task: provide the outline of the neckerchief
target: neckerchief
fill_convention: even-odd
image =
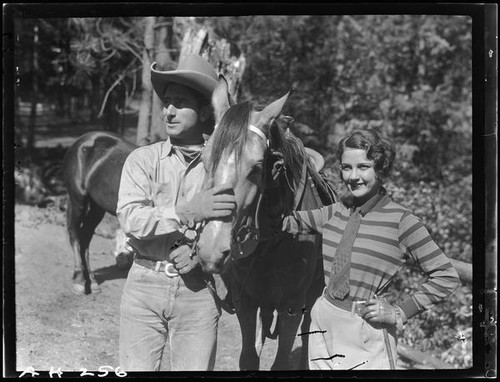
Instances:
[[[198,145],[172,145],[173,149],[178,153],[182,154],[182,158],[184,159],[187,164],[191,163],[200,153],[204,146],[205,145],[202,144]]]

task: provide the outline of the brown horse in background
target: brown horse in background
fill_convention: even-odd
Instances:
[[[74,268],[72,290],[76,293],[88,293],[99,291],[99,287],[93,275],[89,262],[89,246],[96,227],[104,217],[105,212],[116,215],[117,200],[122,168],[127,157],[137,146],[125,140],[118,135],[106,132],[90,132],[79,137],[66,153],[62,167],[62,177],[68,193],[68,202],[66,214],[66,226],[74,256]]]
[[[335,197],[312,165],[300,140],[274,122],[280,114],[288,94],[257,113],[249,104],[231,105],[225,80],[221,78],[213,96],[217,127],[202,155],[205,167],[215,185],[226,183],[233,184],[237,205],[234,216],[227,219],[210,220],[202,224],[197,244],[197,251],[203,270],[212,273],[220,273],[228,285],[242,333],[242,347],[239,364],[241,370],[259,370],[259,355],[256,348],[257,314],[259,308],[262,325],[262,344],[266,338],[278,338],[278,350],[271,370],[297,369],[297,365],[291,362],[292,349],[302,320],[302,356],[299,368],[307,368],[307,333],[310,321],[309,310],[323,288],[323,270],[320,251],[321,239],[318,235],[293,235],[281,232],[281,227],[273,228],[273,218],[265,201],[267,197],[274,195],[281,201],[280,215],[295,210],[311,209],[335,202]],[[279,181],[278,187],[268,188],[272,165],[271,150],[279,150],[284,156],[285,170]],[[271,333],[273,317],[277,313],[276,329]],[[279,217],[274,225],[282,223]]]

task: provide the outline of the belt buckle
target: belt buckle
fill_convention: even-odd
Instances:
[[[178,277],[179,275],[178,271],[176,270],[175,269],[172,263],[168,262],[170,263],[167,263],[164,270],[165,274],[169,277]],[[176,272],[171,272],[169,269],[169,268],[173,268],[175,271]]]

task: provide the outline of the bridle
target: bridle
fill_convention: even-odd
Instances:
[[[237,244],[240,255],[243,255],[242,245],[248,241],[248,240],[263,241],[260,233],[259,220],[259,215],[262,203],[263,195],[261,191],[256,203],[254,215],[245,215],[247,217],[239,220],[245,222],[233,230],[232,237],[236,244]],[[269,139],[259,128],[251,124],[247,127],[249,131],[254,133],[264,140],[267,152],[269,149]]]
[[[238,247],[239,254],[243,256],[243,251],[242,247],[247,241],[252,240],[262,242],[276,239],[280,234],[277,232],[273,232],[267,236],[262,236],[259,224],[259,218],[263,203],[264,192],[260,191],[258,198],[254,204],[255,208],[248,208],[254,212],[249,214],[238,220],[238,224],[232,231],[232,238]],[[300,180],[296,188],[290,180],[287,172],[285,168],[281,169],[280,173],[284,178],[288,187],[294,196],[293,210],[297,209],[300,203],[305,190],[308,176],[307,161],[307,154],[305,154],[303,159]],[[248,130],[254,133],[264,140],[266,147],[266,153],[270,152],[270,143],[269,139],[262,130],[250,123]],[[195,237],[193,241],[192,252],[191,258],[196,254],[196,247],[202,230],[208,221],[202,221],[195,230]]]
[[[253,240],[261,242],[276,239],[280,234],[276,232],[272,232],[269,236],[262,237],[260,230],[259,221],[264,193],[261,191],[256,203],[254,213],[240,220],[246,222],[233,230],[233,238],[238,247],[241,256],[243,254],[242,245],[249,240]],[[295,190],[288,177],[286,169],[280,172],[284,177],[288,187],[294,196],[293,210],[297,208],[304,192],[307,178],[307,159],[305,155],[304,157],[300,182]],[[265,134],[257,127],[250,124],[248,130],[256,134],[266,142],[267,152],[270,150],[269,140]]]

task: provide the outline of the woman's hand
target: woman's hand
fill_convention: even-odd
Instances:
[[[396,307],[386,301],[378,299],[368,299],[365,305],[365,308],[360,311],[361,317],[371,324],[379,323],[382,324],[387,324],[391,325],[396,324],[397,318]]]
[[[284,171],[284,158],[283,154],[279,151],[273,150],[270,154],[269,162],[272,163],[272,168],[270,174],[268,174],[268,178],[266,181],[266,188],[275,188],[279,186],[279,179],[280,174]]]

